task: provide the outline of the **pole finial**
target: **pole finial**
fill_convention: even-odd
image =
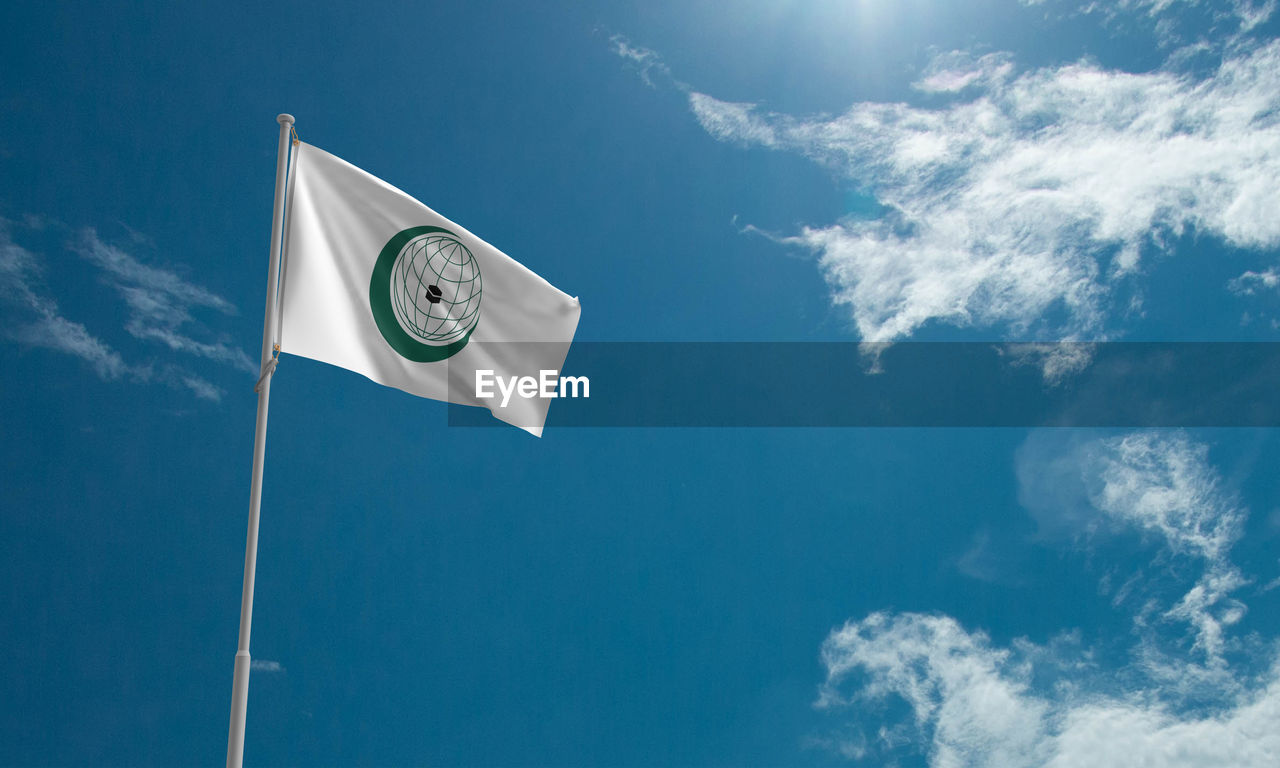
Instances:
[[[287,113],[282,113],[277,116],[277,122],[283,125],[287,124],[292,125],[295,121],[294,117]]]

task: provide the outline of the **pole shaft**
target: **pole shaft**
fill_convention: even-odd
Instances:
[[[241,768],[242,764],[250,666],[249,652],[262,484],[271,375],[269,371],[259,386],[255,431],[249,515],[244,568],[238,646],[235,661],[226,764],[228,768]],[[283,114],[276,118],[280,126],[275,187],[272,229],[261,360],[263,369],[272,358],[279,268],[281,252],[290,130],[294,121],[292,116]]]

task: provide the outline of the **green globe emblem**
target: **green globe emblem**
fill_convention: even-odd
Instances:
[[[439,227],[419,226],[401,231],[390,239],[379,255],[370,281],[370,308],[381,334],[398,354],[417,362],[432,362],[446,359],[464,347],[478,322],[482,291],[482,281],[477,259],[454,233]]]
[[[478,317],[481,291],[481,277],[473,255],[461,242],[448,235],[436,233],[418,237],[408,243],[398,255],[392,271],[391,294],[396,318],[402,329],[429,344],[447,344],[465,336]]]

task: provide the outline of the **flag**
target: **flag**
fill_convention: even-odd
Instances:
[[[545,396],[497,398],[494,382],[526,377],[541,381],[559,373],[579,321],[580,303],[486,242],[386,182],[316,147],[300,142],[295,147],[288,188],[280,306],[279,351],[326,362],[362,374],[375,382],[430,399],[487,407],[497,418],[540,436],[551,400]],[[477,374],[489,385],[477,394]]]

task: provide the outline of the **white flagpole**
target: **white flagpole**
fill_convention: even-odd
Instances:
[[[280,126],[267,292],[261,360],[261,377],[256,387],[258,398],[252,473],[250,507],[243,581],[238,646],[235,663],[226,764],[227,768],[241,768],[242,764],[250,666],[250,641],[261,493],[265,448],[270,382],[274,366],[273,347],[275,332],[277,290],[285,203],[286,170],[288,161],[290,133],[295,118],[288,114],[281,114],[276,118]]]

